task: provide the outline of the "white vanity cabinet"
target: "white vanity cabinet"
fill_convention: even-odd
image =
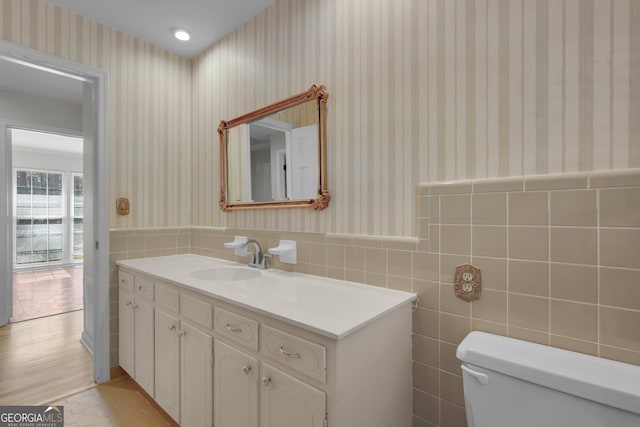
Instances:
[[[180,424],[185,427],[200,426],[213,426],[213,340],[212,336],[203,332],[183,321],[181,325],[181,332],[185,332],[181,337],[181,417]]]
[[[251,318],[220,307],[215,308],[215,330],[220,332],[220,337],[216,339],[214,347],[214,418],[216,427],[323,427],[326,415],[326,392],[295,377],[296,371],[307,371],[304,373],[320,377],[322,382],[326,380],[325,347],[291,335]],[[258,331],[265,331],[270,336],[269,345],[264,345],[258,353]],[[281,370],[271,366],[270,354],[277,357],[275,361],[287,365]],[[323,356],[317,358],[314,351]],[[263,345],[268,341],[262,339]]]
[[[119,352],[120,366],[135,379],[138,384],[150,395],[154,395],[154,311],[152,303],[153,293],[153,282],[142,276],[137,276],[124,272],[119,273],[119,333],[121,338]]]
[[[221,427],[259,427],[258,399],[259,393],[259,363],[257,359],[221,341],[216,339],[214,346],[215,361],[214,366],[214,425]]]
[[[260,395],[260,427],[325,427],[326,407],[326,393],[266,363],[262,365],[261,376],[262,389]]]
[[[237,320],[222,324],[220,329],[228,332],[214,342],[214,418],[216,427],[323,427],[326,416],[326,392],[264,362],[269,360],[249,351],[253,342],[242,338],[256,335],[257,342],[258,322],[222,309],[216,309],[216,321],[221,318]],[[307,354],[289,353],[291,358],[309,360],[312,365],[315,361]],[[234,343],[229,345],[221,340],[230,338],[234,341],[244,342],[247,348],[242,349]],[[244,328],[237,325],[252,326],[256,328]]]
[[[185,295],[181,296],[177,287],[156,280],[155,335],[155,400],[173,419],[185,426],[212,426],[213,390],[212,381],[213,339],[211,333],[207,332],[207,319],[211,319],[212,307],[210,303]],[[190,324],[188,319],[194,319],[205,325],[204,331],[194,324]]]
[[[212,336],[187,323],[156,308],[156,316],[155,333],[156,343],[155,352],[156,378],[155,400],[173,419],[180,422],[182,426],[211,426],[213,402],[212,373]]]
[[[120,275],[133,282],[139,277],[154,277],[155,298],[143,302],[152,306],[154,355],[155,399],[181,426],[251,427],[410,427],[412,410],[411,369],[411,294],[302,275],[288,276],[284,273],[264,272],[265,282],[214,285],[193,280],[188,275],[194,268],[207,269],[212,259],[189,254],[155,259],[119,261]],[[137,336],[120,331],[120,364],[131,374],[125,365],[130,363],[129,348],[136,346]],[[136,321],[135,315],[125,311],[131,294],[125,290],[120,293],[121,325]],[[356,303],[364,305],[365,315],[357,311]],[[287,282],[289,276],[296,280]]]
[[[177,316],[167,313],[160,308],[156,308],[155,313],[155,401],[175,420],[180,420],[180,392],[181,388],[180,381],[180,335],[178,334],[180,330],[180,322]]]

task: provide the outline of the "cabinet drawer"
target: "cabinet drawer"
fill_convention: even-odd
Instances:
[[[119,270],[119,287],[129,292],[133,293],[134,291],[134,278],[132,274],[125,271]]]
[[[184,318],[209,329],[212,329],[213,314],[212,316],[213,309],[211,304],[187,295],[182,294],[180,297],[180,313]]]
[[[164,308],[178,314],[180,308],[179,303],[179,291],[175,289],[169,285],[162,282],[155,282],[155,301],[157,306]]]
[[[295,370],[324,383],[326,382],[326,350],[325,346],[304,339],[269,326],[263,326],[261,330],[261,338],[262,352],[290,367]]]
[[[215,306],[214,315],[214,330],[221,335],[226,337],[251,349],[257,351],[258,349],[258,322],[256,321],[226,310]]]
[[[135,281],[134,279],[135,287],[134,291],[136,295],[137,295],[152,301],[154,300],[154,284],[152,280],[145,277],[139,276],[135,276]]]

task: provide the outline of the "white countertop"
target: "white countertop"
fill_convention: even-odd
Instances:
[[[345,337],[388,312],[414,300],[416,295],[411,293],[299,273],[292,273],[274,269],[264,270],[258,278],[234,282],[214,281],[199,279],[191,275],[194,271],[220,267],[243,267],[239,263],[191,254],[125,260],[116,262],[120,266],[131,271],[141,273],[180,286],[201,292],[205,294],[284,321],[330,338],[339,340]]]

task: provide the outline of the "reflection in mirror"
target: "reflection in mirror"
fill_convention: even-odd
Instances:
[[[234,120],[221,123],[219,130],[221,137],[222,183],[220,205],[223,210],[265,207],[309,206],[317,210],[327,208],[329,196],[325,186],[326,172],[326,148],[324,138],[326,92],[323,86],[314,86],[310,90]]]
[[[229,165],[233,165],[228,174],[228,200],[234,202],[255,202],[315,198],[319,184],[318,177],[319,154],[317,116],[317,107],[313,100],[289,109],[228,130],[227,153]]]

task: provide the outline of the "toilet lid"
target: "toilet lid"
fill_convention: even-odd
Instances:
[[[640,414],[640,366],[623,363],[529,342],[477,331],[467,335],[458,347],[456,355],[459,359],[466,363],[512,376],[523,380],[635,413]]]

